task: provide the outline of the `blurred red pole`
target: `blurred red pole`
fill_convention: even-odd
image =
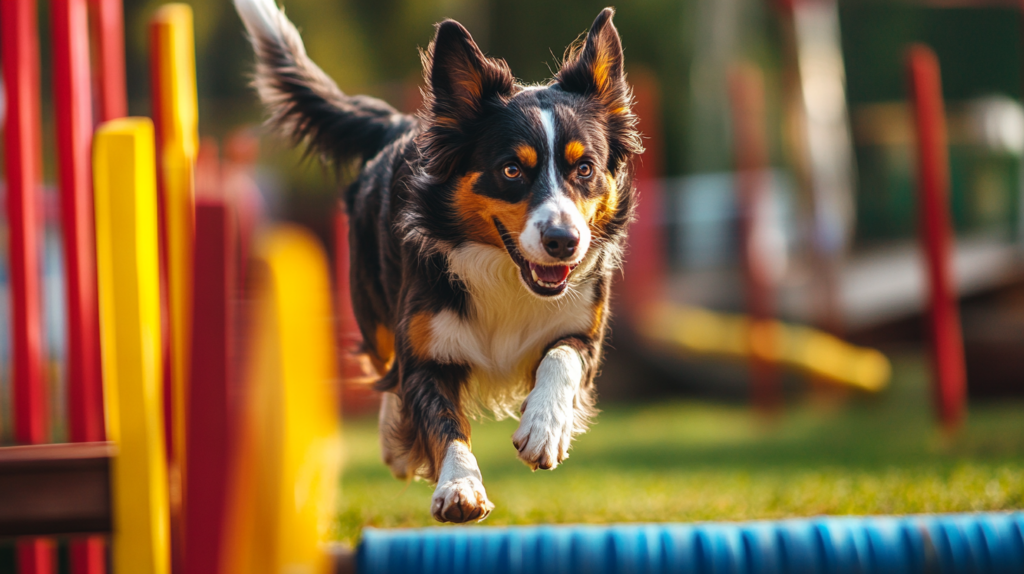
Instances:
[[[348,235],[349,231],[347,218],[344,205],[339,205],[334,218],[336,281],[337,279],[337,300],[339,335],[338,339],[344,350],[348,351],[354,349],[361,339],[360,333],[354,315],[350,293],[350,257]]]
[[[191,373],[188,396],[186,483],[183,573],[188,574],[205,574],[219,571],[222,558],[223,538],[229,489],[228,478],[232,452],[231,433],[233,419],[230,398],[233,370],[234,316],[232,305],[235,297],[236,255],[235,215],[225,199],[211,197],[214,191],[199,187],[201,170],[197,170],[197,191],[193,293],[193,327]],[[200,150],[200,166],[209,155]]]
[[[237,226],[238,262],[238,284],[244,291],[246,283],[248,262],[254,236],[263,216],[263,210],[260,193],[254,180],[255,168],[259,155],[259,140],[248,127],[234,130],[226,139],[224,147],[224,162],[222,166],[222,181],[225,197],[236,215]]]
[[[68,336],[67,381],[69,439],[74,442],[102,441],[104,437],[103,396],[100,359],[98,315],[90,160],[93,125],[89,49],[89,36],[86,0],[52,0],[51,5],[54,97],[62,232],[64,246]],[[106,571],[106,551],[103,537],[95,536],[71,540],[70,546],[71,571],[75,574],[100,574]]]
[[[43,350],[39,258],[40,250],[39,177],[41,170],[41,136],[37,8],[35,0],[5,0],[0,3],[0,47],[6,96],[5,157],[7,184],[7,213],[9,228],[9,255],[12,325],[14,428],[16,442],[24,444],[36,444],[48,441],[47,400]],[[20,539],[16,545],[19,572],[37,574],[54,572],[56,567],[53,543],[46,539]]]
[[[626,319],[635,323],[646,319],[645,315],[651,304],[663,301],[667,280],[664,224],[667,218],[660,179],[664,176],[659,89],[656,76],[644,68],[630,70],[629,77],[634,89],[635,102],[633,110],[640,120],[638,126],[644,137],[645,152],[633,160],[638,197],[637,201],[636,220],[629,229],[628,244],[621,284],[622,292],[617,299],[623,303]]]
[[[106,121],[127,116],[127,98],[123,14],[122,0],[90,0],[91,18],[97,54],[97,81],[99,88],[99,120]]]
[[[951,430],[959,426],[964,414],[966,387],[966,376],[963,343],[952,266],[952,247],[953,237],[949,209],[949,171],[946,129],[938,59],[929,47],[914,44],[907,52],[907,65],[917,136],[919,223],[920,237],[926,256],[930,303],[929,312],[936,401],[940,420],[946,429]]]
[[[338,338],[342,359],[342,376],[341,397],[342,407],[346,414],[361,414],[373,411],[379,406],[380,395],[369,385],[362,367],[357,358],[362,337],[355,317],[351,299],[350,286],[350,253],[348,236],[349,232],[348,221],[344,205],[339,204],[334,217],[335,251],[335,269],[336,281]]]
[[[7,116],[5,130],[5,148],[7,175],[7,210],[10,238],[11,303],[13,322],[15,437],[19,443],[32,444],[46,442],[48,438],[47,402],[44,373],[44,356],[40,300],[39,247],[41,216],[38,212],[41,162],[40,151],[39,68],[36,9],[35,0],[1,1],[0,23],[2,27],[3,69],[7,99]]]
[[[755,407],[764,412],[776,411],[782,401],[776,365],[767,356],[778,343],[768,323],[774,314],[773,293],[768,246],[761,243],[764,236],[758,229],[765,224],[765,208],[770,199],[767,193],[765,175],[768,163],[764,84],[762,72],[752,65],[738,65],[729,74],[729,93],[731,102],[737,185],[737,200],[740,216],[740,231],[748,313],[750,317],[749,335],[752,397]]]

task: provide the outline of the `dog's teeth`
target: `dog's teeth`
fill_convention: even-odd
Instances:
[[[541,283],[538,275],[536,271],[537,270],[535,270],[531,268],[531,272],[533,280],[536,282]]]

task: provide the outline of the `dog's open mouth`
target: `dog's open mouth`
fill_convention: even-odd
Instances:
[[[564,292],[568,285],[568,277],[578,264],[550,265],[542,265],[528,261],[521,253],[517,247],[511,235],[501,222],[495,218],[494,222],[510,257],[519,267],[521,277],[526,285],[535,293],[541,296],[557,296]]]

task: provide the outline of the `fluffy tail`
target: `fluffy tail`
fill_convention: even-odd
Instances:
[[[254,84],[263,103],[271,114],[268,123],[298,144],[305,143],[310,153],[318,155],[324,162],[339,166],[354,158],[369,159],[413,122],[411,117],[402,115],[383,101],[368,96],[348,96],[308,57],[298,31],[277,6],[274,0],[234,0],[234,4],[246,27],[255,51],[257,63]]]

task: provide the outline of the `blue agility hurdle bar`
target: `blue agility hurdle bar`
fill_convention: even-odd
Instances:
[[[356,553],[357,571],[363,574],[441,574],[484,573],[506,574],[583,573],[603,574],[624,573],[764,574],[773,573],[1024,573],[1024,512],[883,517],[825,517],[769,522],[641,525],[438,528],[399,530],[366,529]]]

